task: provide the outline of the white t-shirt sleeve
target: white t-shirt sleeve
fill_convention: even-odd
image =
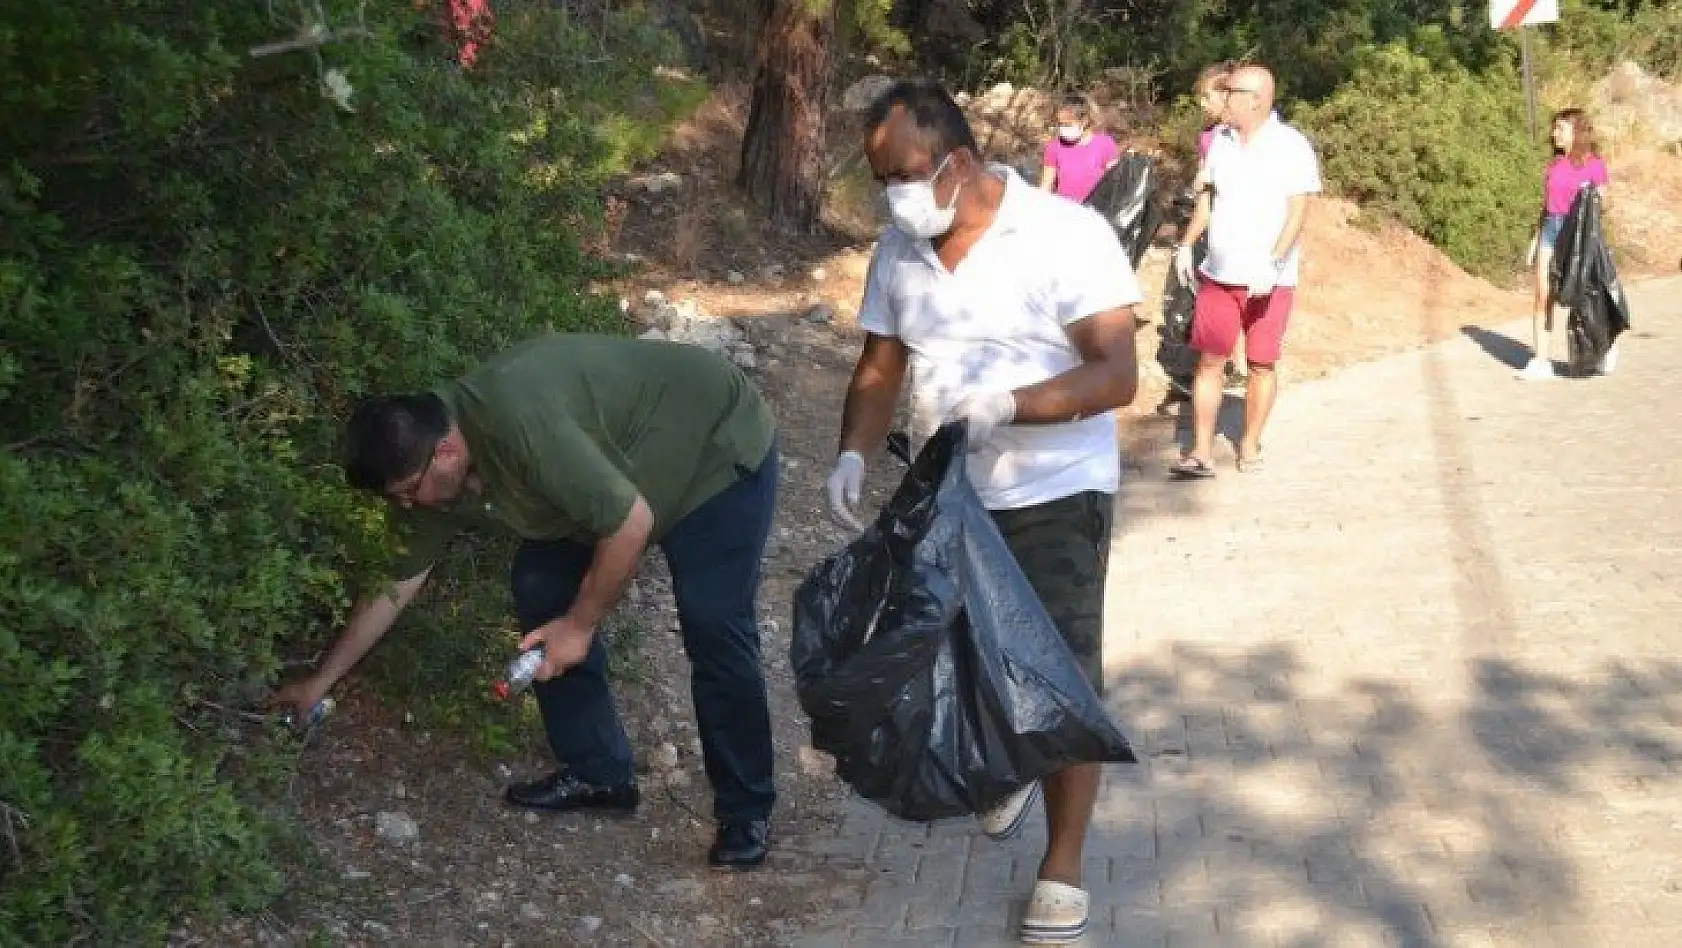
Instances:
[[[1286,168],[1286,194],[1292,196],[1306,194],[1319,194],[1322,189],[1322,184],[1317,157],[1310,142],[1298,132],[1293,136]]]
[[[899,331],[897,315],[894,310],[892,299],[885,285],[886,258],[891,239],[886,232],[874,251],[867,271],[863,296],[858,315],[858,325],[866,332],[881,336],[897,336]]]
[[[1067,230],[1066,242],[1057,255],[1060,262],[1052,279],[1051,293],[1058,322],[1066,326],[1102,312],[1138,304],[1143,297],[1132,266],[1115,232],[1103,218],[1087,209],[1080,208]]]

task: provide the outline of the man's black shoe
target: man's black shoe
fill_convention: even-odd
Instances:
[[[747,870],[757,868],[763,864],[767,855],[771,827],[767,820],[753,820],[720,823],[714,843],[709,852],[708,861],[713,868],[728,870]]]
[[[616,786],[599,786],[582,781],[568,770],[563,769],[539,779],[512,784],[505,789],[505,800],[511,804],[522,807],[560,811],[587,809],[633,812],[640,802],[639,789],[634,779]]]

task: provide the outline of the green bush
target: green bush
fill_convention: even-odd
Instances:
[[[1596,80],[1622,61],[1633,60],[1662,75],[1674,77],[1682,74],[1682,7],[1673,3],[1614,0],[1562,0],[1559,22],[1539,29],[1552,56],[1544,60],[1558,72],[1575,72]]]
[[[497,39],[471,73],[447,63],[408,4],[367,5],[366,35],[257,59],[246,51],[312,27],[283,14],[317,5],[57,2],[0,4],[0,334],[0,725],[0,944],[155,943],[181,914],[253,907],[278,891],[273,824],[259,814],[282,740],[238,716],[274,684],[282,655],[304,653],[333,631],[356,585],[375,582],[389,542],[378,506],[345,490],[334,464],[337,422],[349,400],[369,391],[429,384],[518,339],[548,328],[621,330],[618,309],[585,289],[604,269],[580,250],[577,234],[596,225],[601,180],[651,153],[667,120],[699,94],[697,84],[650,78],[652,64],[675,56],[671,40],[637,17],[613,15],[584,33],[545,3],[498,5]],[[463,585],[446,607],[475,617],[507,603],[502,583]],[[324,2],[329,30],[355,26],[362,3]],[[353,91],[342,106],[323,92],[341,76]],[[470,667],[454,685],[478,692]]]
[[[1297,110],[1296,119],[1318,146],[1331,189],[1362,204],[1369,211],[1391,215],[1441,248],[1465,270],[1490,278],[1509,278],[1521,259],[1540,206],[1540,179],[1545,153],[1527,140],[1523,96],[1518,78],[1510,67],[1494,66],[1477,75],[1452,62],[1436,62],[1399,44],[1364,51],[1352,78],[1323,104]]]

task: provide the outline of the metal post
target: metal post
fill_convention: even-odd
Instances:
[[[1527,125],[1530,138],[1534,144],[1538,137],[1537,122],[1537,104],[1530,38],[1531,29],[1521,25],[1518,29],[1521,41],[1521,64],[1527,113]]]

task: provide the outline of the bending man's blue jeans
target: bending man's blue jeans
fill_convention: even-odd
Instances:
[[[775,508],[778,456],[774,445],[756,471],[745,471],[733,485],[695,509],[671,528],[660,543],[670,568],[685,648],[692,667],[692,690],[707,775],[715,792],[714,815],[721,821],[767,819],[774,804],[774,751],[760,653],[756,603],[763,553]],[[633,778],[633,752],[615,707],[607,675],[607,654],[599,632],[584,662],[565,674],[534,686],[550,745],[558,761],[583,780],[598,785],[619,785]],[[529,631],[569,610],[594,553],[590,545],[563,540],[525,542],[515,557],[512,574],[515,609],[522,627]]]

